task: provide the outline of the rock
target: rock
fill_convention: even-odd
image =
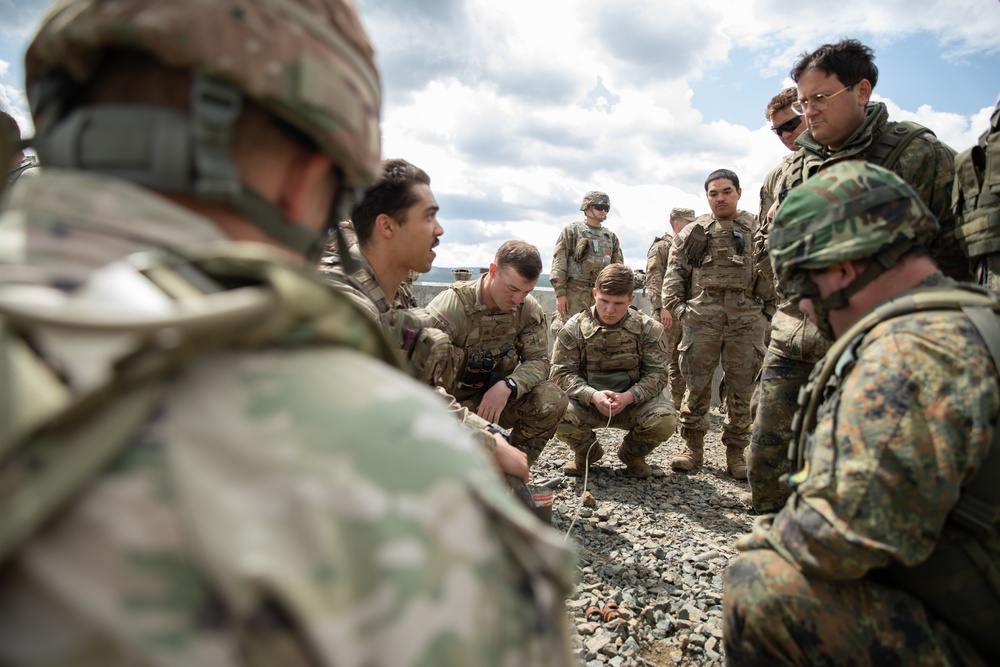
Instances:
[[[583,506],[592,508],[597,506],[597,501],[591,493],[590,491],[585,491],[583,495],[582,502]]]

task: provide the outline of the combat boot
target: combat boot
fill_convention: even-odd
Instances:
[[[676,471],[688,471],[693,469],[702,465],[703,459],[704,439],[705,431],[691,430],[682,426],[681,434],[685,441],[685,450],[671,460],[671,468]]]
[[[595,441],[592,446],[587,445],[574,452],[574,462],[567,462],[563,467],[564,474],[568,476],[584,476],[588,463],[591,468],[603,457],[604,453],[603,449],[600,444]]]
[[[727,467],[730,474],[736,479],[743,481],[747,481],[747,466],[745,458],[745,444],[738,444],[736,445],[727,445],[726,453]]]
[[[622,449],[619,449],[618,456],[619,460],[627,467],[626,473],[630,478],[644,479],[652,475],[652,469],[649,464],[645,461],[645,457],[631,456],[624,454]]]

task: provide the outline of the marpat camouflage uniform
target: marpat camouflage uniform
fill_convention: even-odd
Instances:
[[[592,227],[584,220],[566,226],[561,232],[556,242],[550,274],[550,281],[557,297],[566,296],[568,300],[567,314],[564,318],[556,312],[552,315],[551,330],[553,336],[569,317],[594,305],[593,289],[596,278],[601,269],[613,263],[623,263],[623,256],[617,236],[605,226]]]
[[[567,399],[565,393],[553,383],[548,381],[549,361],[544,311],[530,294],[509,312],[492,312],[483,299],[484,274],[475,281],[456,283],[439,293],[426,307],[438,327],[449,336],[460,359],[456,366],[456,384],[444,388],[474,414],[487,390],[495,383],[509,377],[517,385],[500,416],[500,425],[511,430],[511,444],[528,454],[529,465],[534,463],[553,434],[566,409]]]
[[[631,307],[620,322],[610,328],[596,318],[592,307],[569,319],[556,336],[550,377],[569,395],[569,406],[556,431],[557,437],[577,453],[586,454],[597,440],[593,429],[609,426],[609,418],[601,414],[590,401],[597,390],[608,390],[620,393],[630,390],[636,401],[610,420],[610,427],[626,430],[618,455],[623,462],[644,458],[674,433],[676,426],[675,410],[664,392],[668,381],[663,371],[668,358],[661,324]]]
[[[656,237],[648,252],[645,287],[651,304],[651,316],[659,322],[662,300],[662,289],[673,239],[671,234],[665,233],[663,237]],[[678,323],[664,331],[668,353],[668,373],[671,396],[675,410],[680,408],[686,386],[679,364],[680,351],[679,346],[683,327]]]

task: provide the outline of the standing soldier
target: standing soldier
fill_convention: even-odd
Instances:
[[[1000,293],[1000,101],[990,119],[990,125],[980,137],[976,145],[960,154],[956,159],[956,174],[953,199],[955,210],[959,223],[958,236],[967,255],[973,260],[975,268],[974,277],[978,283]]]
[[[501,245],[489,270],[475,281],[459,282],[438,294],[427,306],[433,322],[451,338],[457,357],[455,383],[443,388],[465,407],[487,421],[511,430],[511,444],[527,454],[529,466],[534,463],[553,434],[566,408],[567,396],[558,386],[548,381],[549,361],[544,311],[531,294],[541,274],[542,264],[537,247],[521,241],[508,241]]]
[[[17,185],[0,203],[4,248],[0,263],[0,479],[4,479],[0,503],[0,665],[107,665],[228,667],[276,665],[570,665],[563,600],[570,591],[572,564],[558,534],[544,526],[503,489],[487,461],[430,390],[407,378],[379,327],[349,300],[317,279],[314,269],[330,229],[344,218],[354,197],[380,173],[380,85],[371,45],[349,0],[63,0],[49,12],[25,54],[26,87],[36,129],[33,145],[46,169]]]
[[[651,305],[651,316],[664,325],[667,338],[666,343],[669,355],[668,373],[672,399],[675,410],[679,410],[686,386],[679,365],[679,349],[682,327],[674,327],[664,322],[661,316],[662,291],[665,273],[668,263],[669,252],[673,239],[682,229],[695,220],[695,212],[688,208],[675,208],[670,211],[669,221],[671,229],[661,237],[657,237],[647,253],[646,288]]]
[[[725,379],[724,399],[727,406],[721,439],[726,448],[727,470],[736,479],[746,479],[745,449],[748,444],[751,424],[749,409],[754,379],[763,357],[763,341],[760,335],[762,320],[774,311],[773,279],[761,260],[755,256],[755,216],[736,207],[742,193],[737,175],[730,170],[720,169],[709,175],[705,183],[706,196],[712,213],[700,217],[676,235],[671,250],[663,296],[661,316],[668,325],[677,323],[684,327],[680,347],[680,365],[687,387],[679,418],[686,449],[670,462],[674,470],[685,471],[701,466],[713,376],[721,358]]]
[[[550,281],[556,294],[556,312],[552,315],[551,329],[553,336],[569,317],[590,307],[594,302],[592,294],[594,282],[599,272],[605,267],[613,263],[624,263],[618,237],[610,230],[602,226],[610,211],[610,199],[606,193],[591,190],[583,198],[580,208],[586,219],[566,226],[561,232],[556,242],[550,274]]]
[[[613,264],[600,271],[593,289],[595,305],[571,317],[557,335],[554,348],[551,376],[569,395],[569,405],[562,423],[557,427],[557,436],[575,452],[574,461],[565,465],[564,473],[574,476],[583,475],[588,466],[600,460],[604,453],[593,429],[610,425],[627,431],[618,452],[618,457],[626,466],[629,477],[646,478],[653,473],[645,459],[658,445],[671,437],[676,427],[675,410],[662,390],[668,385],[664,370],[667,354],[663,329],[659,322],[629,307],[634,298],[634,275],[623,264]]]

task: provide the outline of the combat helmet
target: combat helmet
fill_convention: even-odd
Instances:
[[[380,85],[368,39],[348,0],[172,0],[163,3],[140,0],[64,0],[48,13],[25,55],[26,88],[37,131],[32,143],[44,165],[92,170],[152,188],[232,205],[275,240],[308,255],[318,253],[325,239],[285,218],[281,211],[241,183],[230,153],[231,132],[245,101],[250,99],[328,155],[336,165],[343,195],[331,211],[329,228],[347,216],[353,201],[380,172]],[[136,106],[77,106],[78,91],[95,77],[109,48],[140,51],[166,67],[192,72],[190,107],[185,111]]]
[[[775,214],[774,225],[767,242],[770,259],[782,290],[792,299],[810,298],[820,321],[815,324],[830,338],[834,337],[827,313],[847,306],[849,297],[899,261],[906,253],[917,247],[927,247],[939,232],[939,226],[933,215],[911,186],[894,173],[877,165],[860,161],[844,161],[825,169],[790,191]],[[822,299],[808,274],[809,269],[822,269],[839,261],[870,260],[866,269],[848,286]]]
[[[581,211],[585,211],[589,206],[598,205],[605,205],[610,207],[610,198],[606,193],[598,191],[589,191],[584,196],[580,208]]]

